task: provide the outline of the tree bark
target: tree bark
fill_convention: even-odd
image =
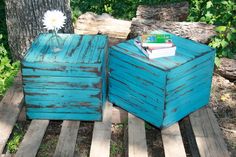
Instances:
[[[189,5],[188,2],[178,2],[180,3],[175,3],[160,5],[146,6],[148,5],[141,5],[137,8],[136,17],[139,19],[149,19],[163,21],[186,21],[188,14],[189,9]]]
[[[218,73],[222,76],[231,81],[234,81],[235,83],[236,79],[236,60],[234,59],[225,58],[221,58],[221,63],[217,70],[217,74]]]
[[[131,31],[128,37],[128,39],[133,38],[144,33],[149,33],[152,31],[160,29],[186,38],[188,38],[195,41],[203,43],[207,43],[211,37],[212,37],[217,34],[214,30],[215,26],[199,22],[179,22],[165,21],[161,21],[145,19],[141,19],[133,18],[131,26]]]
[[[69,0],[5,0],[6,5],[6,19],[8,34],[8,41],[12,56],[14,60],[22,59],[34,38],[40,33],[46,32],[42,21],[44,13],[48,10],[59,10],[63,12],[67,17],[65,27],[59,32],[69,33],[73,33],[73,26],[71,16],[71,12]]]

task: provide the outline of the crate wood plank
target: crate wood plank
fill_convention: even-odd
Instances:
[[[165,157],[186,157],[186,155],[183,142],[182,139],[179,126],[178,123],[175,123],[175,124],[169,127],[164,129],[161,131],[163,144],[164,148]]]
[[[0,103],[0,154],[2,154],[2,152],[11,133],[22,107],[23,95],[23,93],[21,85],[21,74],[19,71],[18,75],[14,81],[14,82],[13,86],[9,89],[8,90]]]
[[[50,34],[41,34],[33,43],[31,47],[25,57],[25,60],[29,62],[45,62],[52,63],[56,61],[56,62],[67,63],[75,63],[73,64],[82,63],[96,63],[101,62],[101,53],[104,51],[102,50],[107,44],[107,36],[101,35],[78,35],[64,34],[60,34],[60,36],[64,41],[64,46],[60,53],[60,54],[51,52],[51,49],[48,48],[47,43],[51,36]],[[101,50],[94,53],[95,50],[99,50],[100,49]],[[39,52],[43,52],[44,53],[39,53]]]
[[[53,156],[56,157],[73,157],[74,155],[74,153],[76,142],[78,132],[80,123],[80,121],[70,121],[64,120],[62,126],[61,132],[59,137],[59,141],[58,141],[56,149]]]
[[[49,124],[49,120],[32,120],[30,125],[24,137],[23,141],[22,141],[16,154],[16,157],[32,157],[36,156],[37,153],[44,135],[48,125]]]
[[[222,133],[219,127],[216,119],[212,111],[208,108],[204,108],[195,112],[190,115],[190,120],[195,138],[196,138],[196,141],[201,157],[229,157],[229,154],[225,143],[223,137]]]
[[[144,121],[140,119],[129,113],[128,116],[128,149],[129,157],[148,157],[147,147],[146,140],[145,128]]]
[[[103,112],[103,121],[101,122],[95,122],[94,127],[92,141],[90,152],[90,157],[109,157],[110,151],[111,130],[112,118],[112,104],[108,102],[107,101]]]

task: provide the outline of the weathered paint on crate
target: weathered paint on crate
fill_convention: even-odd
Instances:
[[[106,83],[108,40],[107,36],[99,35],[90,35],[60,34],[64,42],[64,48],[59,52],[52,52],[50,48],[50,40],[51,34],[40,34],[28,51],[22,62],[22,67],[23,83],[25,98],[25,103],[27,111],[27,117],[30,119],[59,119],[82,120],[102,120],[102,112],[106,99]]]
[[[190,113],[208,104],[214,63],[215,50],[205,45],[179,37],[171,34],[174,43],[177,47],[177,51],[175,56],[159,58],[150,60],[133,44],[133,40],[129,40],[114,46],[110,48],[109,57],[109,100],[119,106],[160,128],[168,126],[178,121]]]

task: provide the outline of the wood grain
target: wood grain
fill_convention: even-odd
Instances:
[[[23,95],[23,93],[21,85],[21,73],[18,73],[18,75],[15,80],[13,86],[9,89],[8,90],[0,103],[0,154],[2,154],[2,152],[9,138],[16,121],[22,107]]]
[[[32,157],[36,156],[37,153],[46,130],[49,123],[49,120],[32,120],[30,125],[22,141],[16,154],[16,157]]]
[[[92,142],[90,152],[90,157],[109,157],[110,153],[110,147],[111,133],[112,115],[112,104],[108,102],[106,102],[106,105],[104,109],[103,117],[103,121],[101,122],[95,122],[93,131]]]
[[[146,138],[145,130],[144,121],[136,117],[129,113],[128,116],[128,141],[129,157],[148,157],[147,149]]]
[[[225,143],[223,137],[222,133],[219,127],[216,119],[212,111],[208,108],[204,108],[195,112],[190,115],[190,120],[196,141],[200,154],[201,157],[229,157],[229,154]]]
[[[80,121],[65,121],[67,120],[63,121],[62,126],[61,132],[59,138],[56,149],[53,156],[56,157],[72,157],[74,156],[74,152],[77,138],[78,131],[80,123]]]
[[[164,129],[161,131],[163,144],[164,147],[165,157],[186,157],[186,155],[183,142],[182,139],[179,126],[178,123],[175,123],[175,124],[169,127]]]

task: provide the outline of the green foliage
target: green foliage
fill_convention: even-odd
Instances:
[[[91,1],[83,0],[71,0],[71,4],[73,15],[73,19],[75,19],[82,13],[86,13],[84,12],[90,11],[98,14],[107,13],[115,17],[116,18],[127,19],[129,20],[135,17],[137,7],[139,6],[137,5],[151,5],[167,3],[183,1],[185,0],[127,0],[123,1],[117,0],[89,0]]]
[[[18,149],[20,143],[23,138],[24,134],[24,131],[22,126],[17,124],[16,124],[13,130],[13,134],[11,135],[10,139],[7,144],[7,149],[11,154],[16,153],[16,152]]]
[[[115,157],[119,154],[122,154],[124,152],[125,148],[124,148],[122,143],[121,142],[117,143],[111,142],[111,148],[110,149],[111,157]]]
[[[0,64],[0,96],[4,94],[7,89],[12,83],[14,79],[14,76],[17,74],[19,67],[20,64],[19,61],[12,63],[11,62],[7,55],[7,52],[2,43],[0,46],[0,59],[1,57]]]
[[[5,14],[4,1],[2,0],[0,0],[0,96],[2,96],[10,85],[12,84],[14,76],[16,75],[19,68],[19,62],[16,62],[12,63],[12,61],[10,59],[9,50],[7,42],[7,32],[5,18]]]
[[[236,4],[234,0],[191,0],[190,2],[191,4],[190,11],[188,19],[190,21],[198,21],[205,22],[209,24],[213,24],[217,26],[216,28],[217,36],[213,38],[209,44],[212,47],[217,49],[217,54],[218,60],[217,58],[216,60],[218,65],[219,63],[219,58],[223,57],[227,57],[232,58],[236,53],[235,44],[236,46],[236,33],[235,29],[236,23]]]

